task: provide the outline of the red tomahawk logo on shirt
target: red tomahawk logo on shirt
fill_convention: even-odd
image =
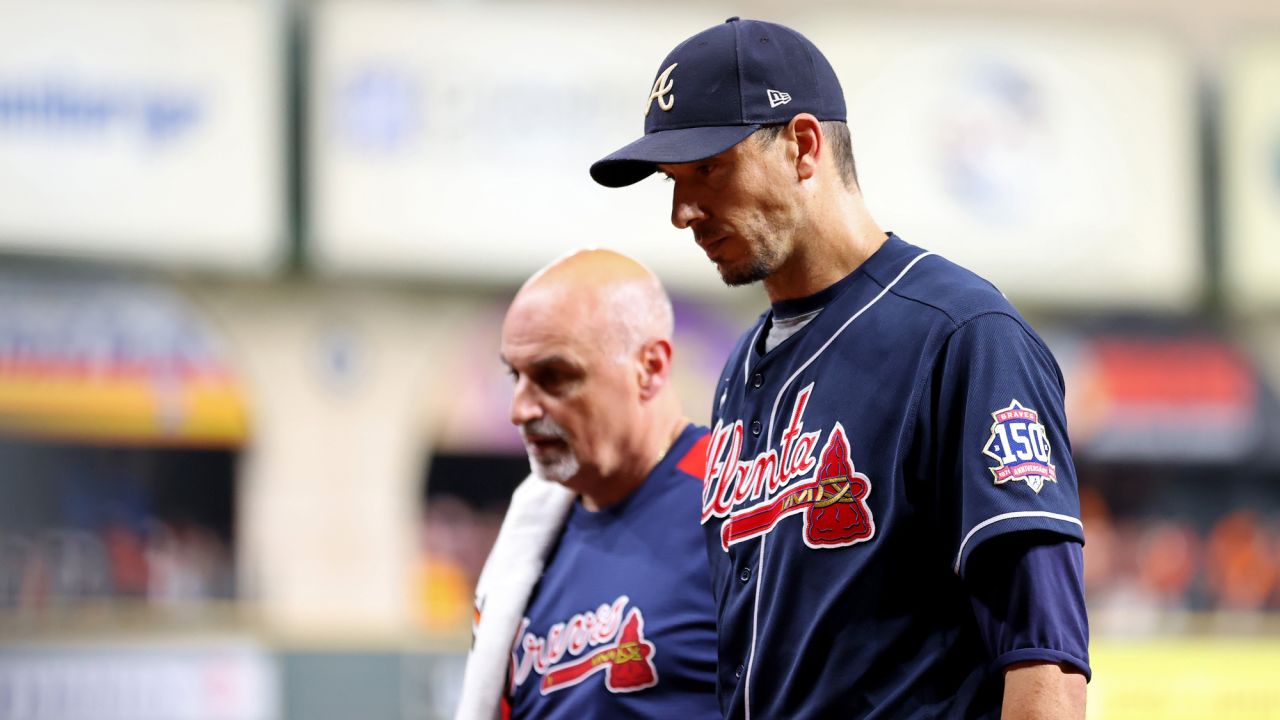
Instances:
[[[588,677],[602,669],[605,673],[605,687],[613,693],[633,692],[654,686],[658,682],[657,671],[652,659],[656,650],[655,645],[643,637],[644,619],[638,608],[631,608],[615,643],[601,647],[583,658],[551,669],[544,676],[539,691],[543,695],[581,683]]]
[[[866,501],[871,489],[870,481],[865,474],[855,472],[849,459],[850,449],[842,424],[836,423],[821,454],[821,463],[815,478],[796,484],[768,502],[732,514],[721,526],[722,546],[727,550],[730,545],[767,533],[783,518],[793,514],[803,513],[804,541],[811,548],[843,547],[867,540],[874,535],[874,521]]]

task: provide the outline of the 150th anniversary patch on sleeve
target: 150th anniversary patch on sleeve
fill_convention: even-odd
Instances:
[[[1021,481],[1038,494],[1047,482],[1057,482],[1055,469],[1051,462],[1051,448],[1044,425],[1039,420],[1039,412],[1026,407],[1014,398],[1009,405],[991,413],[994,421],[990,430],[990,434],[982,452],[996,461],[997,465],[990,468],[996,485]]]

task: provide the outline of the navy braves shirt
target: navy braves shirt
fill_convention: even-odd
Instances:
[[[1042,582],[1044,565],[1022,565],[1017,552],[974,552],[996,538],[1026,538],[1028,545],[1076,548],[1083,540],[1075,475],[1065,428],[1062,374],[1045,344],[993,286],[968,271],[890,235],[881,249],[842,281],[810,298],[777,303],[740,342],[728,361],[716,392],[702,515],[718,608],[720,704],[727,718],[879,718],[998,717],[1003,688],[1002,668],[1010,662],[1036,658],[1069,662],[1087,672],[1087,635],[1077,561],[1056,584]],[[990,640],[1010,613],[993,600],[1016,588],[984,588],[977,594],[966,583],[985,581],[1013,584],[1051,631],[1013,632],[993,650]],[[774,314],[794,316],[822,308],[808,324],[766,353],[761,338]],[[995,567],[967,577],[971,558],[980,564],[988,555],[1002,559]]]
[[[698,523],[698,500],[706,456],[707,429],[689,425],[634,494],[617,505],[591,513],[576,503],[530,602],[512,653],[509,693],[512,718],[720,718],[715,692],[715,625],[708,564]]]

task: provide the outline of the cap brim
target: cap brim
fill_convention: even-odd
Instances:
[[[646,135],[593,164],[590,169],[591,177],[598,183],[607,187],[622,187],[636,183],[655,172],[657,164],[673,164],[697,161],[719,154],[731,148],[759,129],[759,125],[732,125],[676,129],[654,132]]]

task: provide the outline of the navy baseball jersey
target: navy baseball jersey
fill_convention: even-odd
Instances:
[[[1065,426],[1062,375],[1048,349],[997,289],[972,273],[890,235],[882,248],[851,274],[813,297],[775,303],[730,355],[716,392],[701,510],[718,610],[719,699],[726,718],[997,717],[1001,706],[1003,664],[1038,657],[1070,661],[1087,670],[1087,638],[1034,638],[1043,651],[1016,647],[993,658],[974,610],[966,570],[977,548],[1000,536],[1083,543],[1077,487]],[[807,324],[767,351],[763,341],[774,318],[814,314]],[[1036,597],[1049,611],[1056,602],[1084,609],[1081,595],[1061,592],[1062,597]]]
[[[715,692],[715,625],[708,562],[698,524],[698,497],[705,465],[707,429],[689,425],[634,494],[615,506],[591,513],[576,502],[528,606],[512,651],[508,691],[512,718],[720,718]]]

